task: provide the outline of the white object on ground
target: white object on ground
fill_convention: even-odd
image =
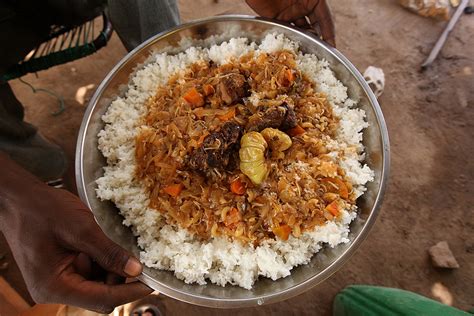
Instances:
[[[437,283],[434,283],[431,289],[431,291],[432,295],[442,303],[451,306],[453,305],[453,296],[450,292],[448,288],[440,282],[435,282]]]
[[[379,68],[373,66],[369,66],[364,72],[364,77],[367,82],[371,88],[377,98],[383,93],[385,84],[385,76],[383,70]]]

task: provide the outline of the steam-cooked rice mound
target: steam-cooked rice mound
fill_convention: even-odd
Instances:
[[[373,172],[360,162],[364,157],[361,132],[367,125],[364,111],[355,108],[355,102],[348,98],[345,87],[337,80],[325,61],[298,51],[298,46],[281,35],[269,34],[259,45],[241,37],[207,48],[192,47],[177,55],[158,54],[151,56],[147,64],[135,73],[124,96],[113,101],[104,116],[105,128],[99,134],[99,148],[107,159],[104,176],[97,180],[99,198],[114,201],[125,219],[124,224],[131,227],[142,250],[140,259],[149,267],[174,271],[176,276],[188,283],[205,284],[207,280],[223,286],[229,282],[249,289],[259,276],[275,279],[289,275],[292,267],[306,263],[326,244],[331,247],[348,242],[349,224],[356,215],[356,200],[365,190],[364,184],[373,179]]]

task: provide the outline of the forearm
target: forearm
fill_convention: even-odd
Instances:
[[[5,225],[8,225],[7,217],[9,217],[10,213],[14,211],[14,206],[19,199],[26,198],[33,192],[35,187],[43,185],[41,181],[13,161],[8,155],[1,151],[0,152],[0,230],[3,230]]]

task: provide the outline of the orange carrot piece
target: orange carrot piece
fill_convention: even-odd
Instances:
[[[191,88],[184,94],[183,98],[193,107],[200,107],[204,105],[204,99],[202,95],[198,92],[196,88]]]
[[[291,84],[295,79],[295,77],[293,71],[291,69],[287,69],[286,72],[286,78],[289,82]]]
[[[241,215],[238,209],[234,207],[233,207],[226,216],[224,223],[227,226],[231,225],[238,222],[242,219]]]
[[[185,186],[181,183],[177,184],[175,184],[167,186],[163,189],[165,193],[166,193],[174,197],[176,197],[180,194],[184,187]]]
[[[217,116],[221,121],[225,122],[235,117],[236,113],[235,107],[231,108],[229,110],[222,114]]]
[[[300,125],[297,125],[297,126],[287,131],[287,134],[293,137],[296,136],[300,135],[305,133],[304,127],[303,129]]]
[[[330,182],[336,186],[338,187],[338,194],[342,197],[340,198],[347,199],[349,196],[349,191],[347,185],[341,179],[337,178],[325,178],[320,181],[325,182]]]
[[[203,84],[203,90],[205,95],[208,96],[212,94],[214,94],[215,90],[213,86],[209,84],[205,84],[204,86]]]
[[[343,199],[347,199],[349,197],[349,193],[348,189],[346,185],[341,179],[337,178],[335,178],[336,184],[338,185],[339,189],[339,194]]]
[[[324,208],[334,216],[337,216],[339,213],[339,207],[337,201],[333,201]]]
[[[273,233],[278,237],[283,240],[285,241],[288,240],[290,234],[292,230],[292,228],[288,225],[285,224],[278,227],[272,228]]]
[[[230,184],[230,190],[235,194],[239,195],[243,195],[246,191],[246,187],[244,182],[242,182],[240,178],[238,178]]]

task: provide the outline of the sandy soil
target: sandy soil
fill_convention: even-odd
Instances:
[[[383,68],[387,79],[385,92],[379,100],[389,128],[392,156],[392,169],[389,186],[380,216],[369,237],[344,267],[327,281],[304,294],[283,302],[258,308],[227,311],[225,315],[330,315],[333,297],[348,284],[369,284],[401,288],[435,298],[435,284],[442,283],[453,297],[452,305],[465,310],[474,306],[474,191],[473,141],[474,137],[474,39],[474,17],[464,15],[449,39],[439,58],[431,68],[424,72],[419,72],[419,67],[443,28],[445,23],[419,17],[400,8],[395,0],[370,0],[352,1],[332,1],[337,28],[338,47],[362,72],[369,64]],[[97,86],[106,74],[126,52],[115,35],[108,46],[93,56],[39,73],[39,78],[29,74],[25,79],[36,86],[53,90],[65,98],[67,109],[62,115],[54,117],[50,114],[58,104],[48,95],[34,95],[28,87],[17,81],[12,82],[15,91],[25,105],[28,119],[40,128],[42,132],[64,147],[69,156],[72,168],[77,130],[93,88],[85,94],[84,100],[76,96],[80,88],[90,85]],[[242,1],[220,0],[218,4],[211,0],[185,1],[180,1],[183,20],[225,13],[252,13]],[[443,271],[432,267],[426,250],[442,239],[448,242],[461,267],[452,271]],[[160,303],[167,315],[219,315],[222,311],[193,306],[160,296]],[[25,295],[25,290],[15,266],[11,264],[8,270],[0,273]],[[4,241],[0,241],[0,253],[7,251]],[[70,171],[70,185],[74,182]]]

